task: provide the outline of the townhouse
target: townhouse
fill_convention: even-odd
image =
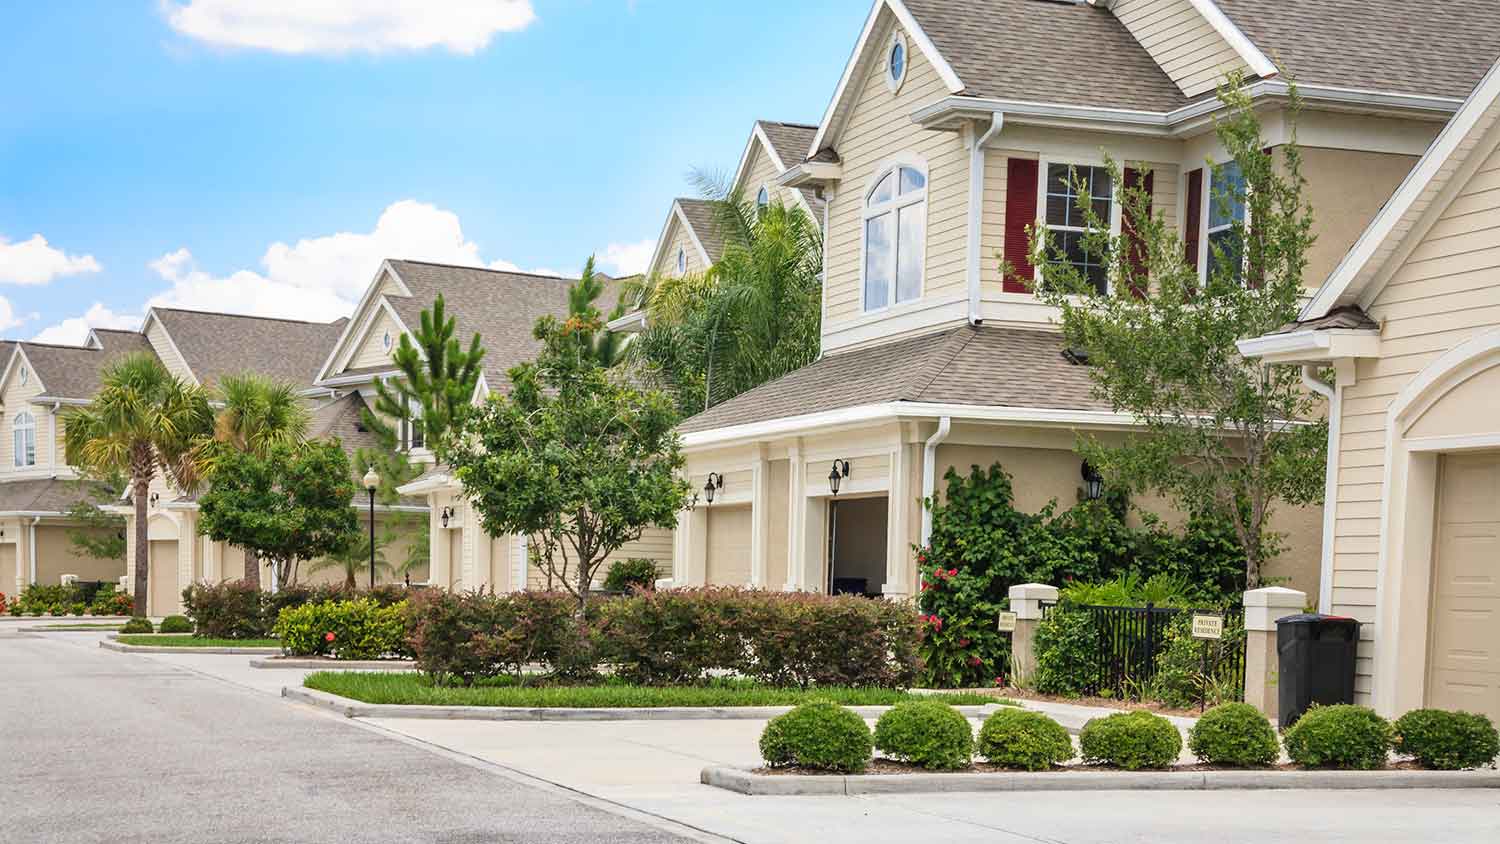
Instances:
[[[1472,711],[1500,719],[1500,81],[1496,64],[1304,308],[1298,322],[1274,334],[1241,342],[1241,352],[1275,362],[1332,372],[1323,568],[1323,610],[1362,621],[1357,698],[1390,716],[1423,706]],[[1464,54],[1445,53],[1443,62],[1464,61]]]
[[[1015,478],[1018,507],[1033,511],[1054,499],[1069,507],[1087,486],[1073,446],[1079,431],[1113,439],[1137,430],[1133,420],[1093,398],[1087,368],[1065,354],[1053,314],[1018,278],[1002,276],[1002,261],[1032,278],[1025,228],[1040,224],[1061,239],[1077,231],[1070,169],[1088,176],[1092,202],[1118,233],[1122,223],[1117,190],[1101,167],[1106,155],[1123,164],[1125,181],[1143,185],[1202,272],[1227,220],[1212,200],[1215,179],[1236,178],[1215,138],[1216,87],[1232,70],[1245,74],[1271,147],[1289,140],[1288,76],[1296,78],[1305,107],[1296,123],[1319,240],[1309,256],[1309,285],[1330,273],[1441,130],[1500,49],[1500,8],[1442,1],[1416,19],[1398,0],[1343,4],[1233,0],[975,0],[880,0],[874,3],[828,108],[799,160],[785,160],[780,186],[811,191],[826,204],[823,356],[819,362],[692,417],[681,426],[692,484],[714,498],[685,513],[675,536],[673,581],[907,596],[917,589],[914,551],[931,529],[920,499],[938,494],[946,470],[1000,462]],[[1321,589],[1320,508],[1281,508],[1273,524],[1290,546],[1265,574],[1317,596]],[[1104,281],[1103,271],[1075,253],[1080,268]],[[1138,501],[1171,517],[1166,501]]]

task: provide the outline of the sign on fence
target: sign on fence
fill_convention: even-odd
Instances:
[[[1017,624],[1017,613],[1011,612],[1001,611],[998,617],[998,628],[999,632],[1015,632]]]
[[[1223,617],[1216,615],[1202,615],[1194,614],[1192,618],[1191,632],[1192,638],[1199,640],[1221,640],[1223,633]]]

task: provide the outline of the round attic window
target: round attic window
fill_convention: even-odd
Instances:
[[[906,42],[903,36],[898,33],[893,36],[887,55],[887,71],[886,80],[890,89],[894,92],[900,88],[904,78],[908,62],[908,52]]]
[[[382,343],[384,350],[388,351],[392,348],[393,340],[391,333],[388,331],[383,334]]]

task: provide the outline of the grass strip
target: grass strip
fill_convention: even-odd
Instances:
[[[994,697],[971,693],[920,696],[897,690],[870,688],[825,687],[809,690],[768,687],[746,681],[719,681],[708,685],[677,687],[645,687],[613,682],[584,686],[541,685],[518,687],[512,678],[497,678],[468,688],[435,686],[425,677],[417,673],[363,672],[315,672],[304,680],[305,687],[372,704],[386,704],[544,708],[631,708],[774,706],[795,705],[813,700],[829,700],[842,705],[890,705],[915,700],[936,700],[957,705],[976,705],[1002,702]]]
[[[282,645],[278,639],[244,639],[240,640],[208,638],[201,638],[186,634],[125,634],[117,636],[117,641],[124,645],[211,648],[237,647],[242,648],[278,648]]]

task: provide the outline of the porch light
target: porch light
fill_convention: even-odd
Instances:
[[[446,529],[449,525],[450,519],[453,515],[453,508],[450,506],[445,506],[441,512],[441,524]]]
[[[704,494],[707,504],[712,505],[717,491],[722,490],[724,483],[722,473],[712,472],[707,475],[707,481],[704,487]]]
[[[155,492],[152,492],[149,497],[148,502],[151,507],[156,507],[159,501],[159,493]]]
[[[1081,475],[1085,483],[1086,498],[1091,501],[1098,500],[1102,497],[1103,487],[1103,476],[1087,461],[1083,461],[1081,469]]]
[[[831,492],[835,496],[839,493],[843,479],[849,477],[850,473],[850,465],[848,459],[834,459],[828,478]]]

